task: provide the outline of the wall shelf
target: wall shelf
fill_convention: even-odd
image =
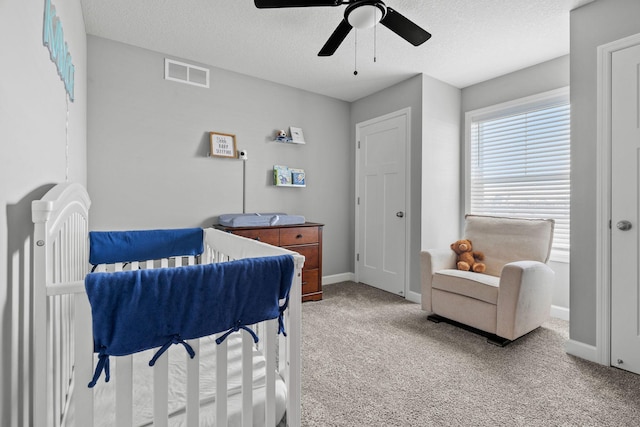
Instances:
[[[281,165],[274,165],[273,170],[274,182],[273,180],[275,186],[284,187],[306,187],[306,175],[304,169],[295,168],[291,168],[287,166]]]
[[[276,136],[274,140],[276,142],[286,143],[293,144],[305,144],[304,136],[301,128],[290,127],[290,136],[288,136],[284,130],[280,130],[276,132]]]
[[[306,142],[304,141],[295,141],[289,138],[281,138],[283,139],[278,138],[274,140],[276,142],[290,144],[295,144],[299,145],[306,144]]]

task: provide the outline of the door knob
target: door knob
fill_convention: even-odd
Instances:
[[[619,230],[623,231],[627,231],[631,229],[632,227],[632,223],[626,220],[622,220],[618,222],[617,222],[616,226]]]
[[[396,216],[400,218],[404,217],[404,212],[400,211],[396,213]]]

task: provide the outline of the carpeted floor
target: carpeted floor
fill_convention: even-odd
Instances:
[[[324,287],[324,301],[303,303],[302,425],[308,427],[357,426],[640,426],[640,376],[616,369],[595,364],[566,354],[563,345],[568,338],[568,322],[555,319],[502,349],[488,343],[485,338],[445,323],[436,324],[428,321],[420,306],[395,295],[361,284],[346,282]]]

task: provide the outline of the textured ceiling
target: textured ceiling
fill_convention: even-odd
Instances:
[[[318,57],[317,53],[343,17],[345,6],[284,9],[257,9],[251,0],[81,0],[87,33],[175,56],[348,101],[353,101],[418,74],[422,73],[461,88],[569,53],[569,11],[593,0],[385,0],[387,4],[434,35],[431,39],[419,47],[414,47],[383,26],[377,26],[375,48],[377,59],[374,63],[374,29],[357,31],[357,50],[353,30],[332,57]],[[352,74],[356,67],[359,75]]]

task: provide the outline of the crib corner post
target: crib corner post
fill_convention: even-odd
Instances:
[[[302,268],[305,260],[301,256],[302,260],[296,259],[296,267],[290,295],[288,335],[289,344],[287,348],[288,352],[287,359],[289,362],[288,371],[289,375],[287,383],[288,389],[287,425],[290,427],[299,427],[301,423],[301,371],[302,317]]]
[[[49,385],[47,363],[48,346],[47,341],[47,296],[46,292],[47,272],[50,266],[47,255],[49,248],[46,241],[47,232],[46,223],[47,215],[40,219],[40,213],[37,222],[34,216],[34,240],[33,253],[34,259],[33,282],[33,306],[31,316],[31,320],[33,327],[31,366],[31,374],[33,379],[32,402],[34,408],[40,408],[40,410],[33,410],[31,421],[33,425],[46,426],[51,416],[48,405],[47,394]]]

